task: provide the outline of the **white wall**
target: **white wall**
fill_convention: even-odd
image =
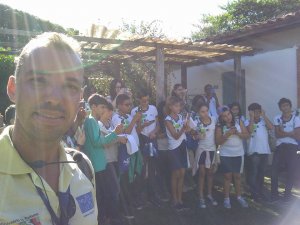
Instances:
[[[167,87],[168,85],[168,94],[170,94],[174,85],[178,83],[181,83],[181,67],[179,66],[174,66],[170,69],[172,70],[168,76]]]
[[[294,107],[297,103],[296,55],[296,48],[290,48],[281,50],[264,53],[249,57],[243,57],[242,62],[242,68],[245,69],[246,79],[246,106],[253,102],[258,102],[264,107],[268,115],[272,118],[279,113],[277,105],[278,100],[282,97],[286,97],[292,100]],[[193,95],[204,93],[204,86],[208,83],[219,86],[216,92],[222,105],[222,73],[233,71],[233,60],[230,60],[223,63],[214,63],[206,65],[188,68],[187,74],[188,80],[188,94]],[[180,74],[180,70],[173,73]]]
[[[259,102],[266,110],[268,114],[273,117],[280,112],[276,104],[280,98],[285,97],[290,98],[295,108],[297,105],[297,74],[296,51],[296,47],[287,49],[259,54],[253,57],[246,57],[243,61],[243,67],[246,72],[246,101],[247,105],[255,101]]]

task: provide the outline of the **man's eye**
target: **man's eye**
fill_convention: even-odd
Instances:
[[[72,84],[68,84],[67,83],[66,88],[73,91],[79,91],[80,89],[81,88],[77,86]]]
[[[35,84],[42,84],[46,83],[46,79],[42,77],[33,77],[35,78],[30,78],[29,81]]]

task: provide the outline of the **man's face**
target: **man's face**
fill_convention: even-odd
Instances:
[[[129,114],[131,110],[132,103],[130,99],[127,100],[126,100],[121,104],[119,106],[119,110],[123,113]]]
[[[281,103],[280,109],[282,112],[283,113],[290,113],[291,111],[291,107],[289,103],[283,103],[282,105]]]
[[[81,92],[81,88],[83,81],[83,73],[81,61],[76,54],[58,50],[53,48],[40,48],[33,51],[29,57],[25,59],[24,63],[16,80],[16,85],[13,78],[9,81],[8,88],[8,93],[11,99],[16,105],[16,119],[15,124],[25,132],[30,137],[34,139],[39,139],[45,141],[54,141],[60,139],[67,131],[73,122],[79,107]]]
[[[145,96],[139,99],[140,105],[142,108],[147,108],[149,105],[149,96]]]
[[[208,95],[212,94],[212,87],[213,86],[209,85],[205,87],[205,93]]]

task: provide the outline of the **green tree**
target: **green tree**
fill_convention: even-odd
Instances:
[[[164,33],[163,33],[161,21],[157,20],[154,20],[150,22],[143,21],[137,22],[135,21],[131,22],[127,22],[123,21],[123,23],[121,27],[120,28],[121,31],[130,33],[130,34],[134,35],[138,35],[142,37],[159,38],[164,38],[166,37]]]
[[[225,5],[220,7],[224,12],[215,16],[206,14],[202,16],[198,24],[194,25],[196,29],[192,34],[192,39],[200,39],[219,34],[229,31],[237,30],[242,28],[246,25],[266,21],[264,20],[272,19],[278,16],[299,10],[300,8],[300,0],[235,0]]]
[[[8,97],[7,98],[6,87],[8,80],[9,76],[13,74],[14,72],[14,56],[3,53],[8,50],[6,50],[2,48],[0,48],[0,52],[4,52],[0,54],[0,112],[3,114],[5,110],[11,103]]]

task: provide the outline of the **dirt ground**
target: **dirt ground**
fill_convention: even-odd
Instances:
[[[246,209],[241,208],[235,200],[234,195],[231,196],[232,209],[225,209],[222,204],[223,200],[222,187],[222,174],[216,174],[215,198],[218,200],[219,206],[209,206],[205,209],[198,209],[197,206],[198,199],[196,190],[190,191],[184,194],[185,203],[190,207],[190,210],[184,212],[178,213],[171,207],[170,203],[163,203],[162,208],[157,208],[149,204],[143,209],[139,211],[136,211],[136,220],[127,221],[129,225],[300,225],[300,201],[298,189],[294,189],[295,200],[288,203],[281,201],[271,204],[267,202],[259,203],[252,201],[247,195],[247,191],[245,191],[245,197],[247,198],[250,207]],[[266,184],[266,195],[269,195],[270,184],[270,180],[267,176],[265,180]]]

